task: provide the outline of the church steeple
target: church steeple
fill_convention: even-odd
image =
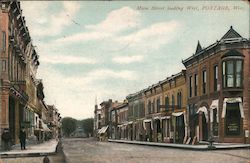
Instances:
[[[202,48],[200,44],[199,39],[198,42],[195,54],[200,53],[198,52],[202,51]]]
[[[95,110],[99,109],[98,108],[97,100],[97,96],[95,96]]]

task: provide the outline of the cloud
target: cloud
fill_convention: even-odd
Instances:
[[[111,32],[109,33],[117,32],[121,32],[121,31],[137,27],[139,23],[139,20],[140,12],[137,11],[132,9],[129,7],[122,7],[122,8],[115,10],[111,11],[107,16],[105,20],[100,23],[96,25],[87,25],[86,28],[89,29],[100,31]]]
[[[156,49],[174,39],[177,34],[177,30],[181,27],[181,23],[177,21],[168,21],[166,22],[162,22],[153,24],[148,27],[146,27],[131,34],[125,36],[117,37],[115,41],[121,44],[130,44],[130,46],[134,47],[138,47],[142,48],[143,45],[146,48],[152,48]]]
[[[51,56],[42,56],[40,60],[41,60],[41,62],[52,64],[96,64],[97,62],[97,60],[93,59],[94,58],[78,57],[70,55],[66,56],[60,55],[62,56],[58,55],[53,55]]]
[[[90,78],[98,80],[99,79],[116,78],[120,79],[129,80],[136,80],[136,76],[135,72],[127,70],[115,71],[108,69],[98,69],[100,70],[95,70],[91,72],[87,75],[87,77],[91,77]]]
[[[101,32],[83,32],[85,33],[80,33],[70,36],[60,38],[55,40],[56,45],[57,44],[64,43],[68,43],[68,44],[70,43],[86,41],[91,41],[100,40],[113,36],[109,33]]]
[[[74,34],[75,35],[60,38],[55,41],[57,43],[72,43],[82,41],[92,41],[99,40],[108,39],[115,36],[117,33],[122,32],[128,30],[134,29],[134,28],[139,26],[140,22],[140,14],[138,11],[134,10],[129,7],[122,7],[122,8],[115,10],[111,11],[107,16],[105,20],[104,20],[98,24],[92,25],[87,25],[85,26],[86,30],[85,32]]]
[[[30,33],[31,33],[33,37],[40,36],[53,36],[58,35],[63,31],[65,27],[70,25],[73,23],[72,22],[71,18],[75,16],[79,10],[80,8],[79,2],[61,2],[63,6],[63,8],[58,12],[52,14],[49,9],[50,5],[53,2],[33,2],[27,1],[29,2],[21,2],[25,17],[26,15],[27,17],[30,22],[27,22],[28,26],[32,29]]]
[[[63,74],[57,72],[56,70],[49,66],[42,69],[38,69],[38,76],[43,76],[43,82],[45,86],[44,90],[45,92],[45,100],[47,104],[54,104],[59,110],[63,117],[70,116],[79,119],[87,118],[93,116],[94,102],[96,94],[101,99],[111,98],[113,97],[123,99],[127,94],[126,90],[122,87],[116,87],[116,89],[108,89],[105,84],[109,83],[112,88],[115,88],[116,83],[110,83],[111,79],[128,80],[135,80],[136,73],[127,70],[115,71],[108,69],[101,69],[93,70],[85,74],[78,76],[66,76]],[[116,93],[119,92],[119,94]]]
[[[127,64],[135,62],[140,62],[145,58],[141,55],[137,55],[133,56],[118,56],[113,58],[112,61],[120,64]]]

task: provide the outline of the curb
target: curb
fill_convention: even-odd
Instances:
[[[55,155],[56,154],[56,150],[55,152],[43,153],[29,153],[15,154],[0,154],[0,158],[9,158],[24,157],[42,157],[47,155],[47,156],[51,155]]]
[[[9,158],[24,157],[41,157],[45,156],[54,155],[57,153],[57,150],[59,146],[59,142],[57,142],[56,148],[51,152],[42,152],[38,153],[40,152],[26,153],[17,153],[5,154],[7,153],[0,154],[0,158]]]
[[[152,142],[134,141],[118,140],[108,139],[108,142],[119,143],[131,144],[142,145],[152,146],[163,147],[175,148],[179,149],[192,150],[197,150],[201,151],[214,150],[236,149],[245,148],[249,148],[250,150],[250,144],[244,144],[225,146],[227,145],[214,145],[211,147],[208,145],[196,145],[178,144],[162,143]]]

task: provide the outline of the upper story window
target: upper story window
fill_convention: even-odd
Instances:
[[[179,109],[182,107],[182,94],[183,93],[179,92],[177,94],[177,105]]]
[[[160,111],[160,99],[158,97],[157,102],[157,113],[161,112]]]
[[[5,51],[6,49],[6,35],[5,31],[2,31],[2,50]]]
[[[198,76],[199,75],[195,74],[194,79],[194,96],[197,96],[198,90]]]
[[[206,94],[207,78],[207,75],[206,70],[203,70],[202,73],[202,93],[205,94]]]
[[[151,101],[148,101],[148,114],[151,114]]]
[[[218,65],[214,66],[213,72],[214,78],[214,91],[218,91],[218,66],[216,66]]]
[[[235,50],[231,50],[222,57],[223,58],[222,65],[223,84],[223,88],[235,88],[235,87],[239,88],[243,86],[243,63],[244,57],[242,54]]]
[[[165,98],[165,105],[167,111],[169,108],[169,97],[167,95]]]
[[[189,79],[189,97],[192,97],[192,76],[190,76]]]
[[[173,94],[172,96],[172,110],[174,110],[175,101],[174,96]]]
[[[154,98],[152,105],[152,113],[156,112],[155,111],[155,100]]]

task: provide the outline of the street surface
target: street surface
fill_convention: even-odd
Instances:
[[[70,139],[63,139],[63,149],[65,154],[67,158],[68,163],[250,163],[250,149],[221,150],[209,151],[195,151],[162,147],[158,147],[139,145],[126,144],[118,143],[102,142],[96,141],[92,138],[72,138]],[[43,157],[27,157],[23,158],[13,158],[3,159],[3,163],[42,163]],[[62,152],[58,151],[60,152],[55,155],[49,156],[50,163],[64,163],[64,158]]]
[[[63,147],[65,154],[68,159],[69,163],[78,163],[82,162],[87,163],[173,163],[236,163],[250,163],[250,149],[221,150],[211,151],[195,151],[169,148],[148,146],[137,145],[117,143],[103,142],[94,141],[93,139],[79,139],[76,138],[72,139],[63,139]]]

